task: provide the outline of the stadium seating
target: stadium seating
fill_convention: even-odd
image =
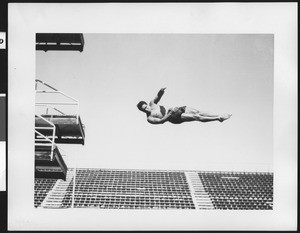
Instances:
[[[42,207],[60,206],[57,208],[89,208],[112,209],[200,209],[239,210],[268,210],[273,209],[273,173],[210,172],[165,171],[137,170],[95,169],[76,169],[76,175],[74,181],[74,169],[68,169],[68,180],[59,182],[54,186],[56,179],[44,179],[40,178],[35,180],[35,207],[41,206],[43,200],[49,200],[48,204],[44,202]],[[50,200],[61,200],[60,203],[54,202],[50,204]],[[195,174],[192,182],[189,181],[191,174]],[[60,191],[63,184],[66,187]],[[73,185],[75,180],[75,188]]]
[[[136,171],[88,169],[79,169],[76,174],[76,183],[74,207],[81,208],[90,207],[120,209],[124,208],[129,209],[193,209],[195,208],[190,194],[188,185],[183,172],[165,172],[143,171]],[[71,204],[72,186],[70,185],[68,192],[63,201],[63,206],[67,206]]]
[[[273,197],[273,175],[270,173],[229,173],[221,172],[217,173],[207,172],[199,172],[199,176],[214,205],[216,209],[272,209]]]

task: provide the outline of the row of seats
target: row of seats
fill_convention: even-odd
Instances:
[[[86,189],[93,190],[128,190],[147,191],[182,191],[186,190],[186,191],[190,190],[188,186],[183,187],[179,187],[175,188],[174,187],[154,186],[137,186],[115,185],[106,186],[103,184],[99,184],[95,187],[88,187],[93,185],[85,184],[87,185],[82,185],[76,186],[77,191],[78,190],[82,189],[83,190],[88,190]]]
[[[121,183],[126,182],[130,184],[140,183],[141,184],[149,184],[154,182],[159,181],[160,184],[167,184],[165,185],[171,184],[169,185],[176,184],[181,185],[186,183],[186,180],[180,179],[172,181],[171,181],[167,179],[154,178],[152,179],[126,179],[122,178],[118,179],[106,178],[105,179],[101,178],[89,177],[91,178],[86,178],[76,177],[83,183],[93,183],[95,184],[100,181],[104,183]]]
[[[191,205],[189,206],[185,206],[167,205],[146,205],[128,204],[122,204],[124,205],[116,204],[110,204],[104,203],[106,204],[74,204],[74,207],[77,208],[90,208],[109,209],[195,209],[195,206]],[[64,205],[66,204],[62,205],[62,208],[69,208],[69,205]]]
[[[121,182],[113,182],[115,183],[109,182],[104,182],[100,181],[96,182],[86,182],[76,181],[76,185],[79,187],[87,186],[96,187],[102,185],[100,186],[111,187],[116,187],[116,185],[119,187],[130,187],[134,188],[136,187],[155,188],[159,187],[160,188],[183,188],[187,188],[188,186],[186,183],[182,184],[178,184],[174,183],[170,184],[171,183],[166,184],[160,183],[137,183],[139,182],[133,183],[129,183],[125,181]]]
[[[146,196],[137,196],[139,197],[133,196],[118,196],[120,197],[112,196],[107,196],[101,195],[90,197],[92,196],[85,195],[75,194],[75,199],[78,200],[116,200],[123,201],[121,200],[132,201],[141,201],[139,200],[148,201],[161,201],[166,202],[164,201],[171,202],[187,202],[192,200],[192,198],[172,197],[164,196],[160,197]],[[69,194],[70,195],[66,195],[65,198],[71,198],[73,197]]]

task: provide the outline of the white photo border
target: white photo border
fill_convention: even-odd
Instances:
[[[8,68],[8,168],[8,230],[15,230],[295,230],[297,226],[297,41],[297,3],[151,3],[143,4],[133,3],[129,4],[113,3],[10,3],[8,7],[8,43],[9,47]],[[35,55],[35,34],[44,32],[67,33],[159,33],[250,34],[274,34],[275,42],[274,95],[274,210],[268,211],[202,211],[112,210],[78,209],[55,210],[34,208],[34,156],[33,135],[34,117]]]

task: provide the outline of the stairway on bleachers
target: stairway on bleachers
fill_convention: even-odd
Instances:
[[[214,209],[214,206],[209,195],[205,190],[203,185],[199,177],[197,172],[185,172],[187,179],[188,184],[189,182],[189,188],[190,186],[191,193],[196,209]]]
[[[67,192],[67,190],[70,185],[72,186],[72,181],[74,176],[73,171],[72,169],[69,169],[67,173],[66,180],[58,179],[52,189],[45,198],[43,202],[41,203],[41,207],[46,208],[62,208],[63,205],[62,204],[64,198]]]
[[[55,184],[57,180],[58,179],[40,178],[35,178],[34,189],[34,205],[36,208],[39,207],[49,192],[51,191]]]

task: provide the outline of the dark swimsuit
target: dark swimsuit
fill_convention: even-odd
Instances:
[[[181,106],[183,107],[179,107],[178,110],[173,113],[168,119],[168,121],[174,124],[179,124],[183,122],[183,120],[181,118],[182,113],[184,113],[186,108],[186,106]],[[164,115],[165,115],[166,111],[164,107],[162,106],[160,106],[161,113]]]

